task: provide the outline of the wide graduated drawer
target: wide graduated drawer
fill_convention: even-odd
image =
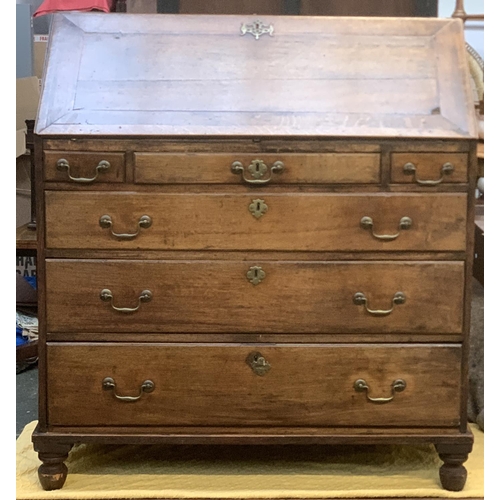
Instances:
[[[245,194],[170,194],[127,192],[59,192],[47,191],[45,195],[46,205],[46,243],[48,248],[106,249],[241,250],[370,251],[374,250],[463,251],[466,246],[466,228],[467,197],[465,193],[406,194],[307,194],[301,193],[269,194],[262,191]]]
[[[173,332],[336,333],[441,333],[458,334],[462,332],[462,315],[464,267],[462,262],[378,262],[232,261],[214,260],[210,261],[58,260],[48,259],[46,263],[47,332]]]
[[[49,419],[50,425],[85,426],[142,426],[146,425],[169,426],[211,425],[218,426],[392,426],[457,426],[459,418],[461,348],[457,345],[304,345],[233,345],[97,344],[63,344],[47,345]]]
[[[134,177],[136,183],[151,184],[203,184],[208,183],[261,185],[266,184],[321,184],[344,183],[376,183],[380,181],[380,154],[376,153],[270,154],[221,154],[193,153],[189,154],[167,153],[134,153],[135,162]]]

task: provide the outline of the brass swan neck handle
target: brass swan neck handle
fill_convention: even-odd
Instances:
[[[368,313],[374,316],[386,316],[393,312],[395,305],[399,305],[404,304],[406,300],[406,295],[402,292],[396,292],[392,300],[392,307],[386,310],[382,310],[370,309],[368,306],[368,300],[365,294],[361,292],[354,293],[353,301],[355,305],[363,305]]]
[[[107,215],[102,215],[99,221],[99,225],[104,229],[110,229],[111,235],[120,240],[129,240],[133,239],[139,235],[141,228],[144,229],[151,227],[152,223],[152,219],[147,215],[141,216],[138,222],[138,230],[134,233],[115,233],[113,230],[113,222],[111,216]]]
[[[148,290],[143,290],[138,298],[138,302],[137,306],[132,308],[126,307],[118,307],[114,305],[114,297],[110,289],[103,289],[100,293],[100,299],[105,302],[110,302],[113,309],[114,310],[121,313],[132,313],[137,311],[140,307],[143,302],[148,302],[152,300],[152,292]]]
[[[105,377],[102,382],[102,386],[103,390],[109,391],[113,391],[113,396],[117,399],[124,402],[133,402],[138,400],[142,397],[144,393],[150,393],[154,391],[155,385],[153,381],[147,380],[142,383],[140,387],[140,391],[138,396],[121,396],[117,394],[116,389],[116,383],[112,377]]]
[[[91,183],[95,181],[98,177],[100,173],[108,170],[111,166],[109,162],[105,160],[100,161],[96,167],[96,171],[95,176],[90,178],[82,177],[72,177],[70,170],[71,169],[70,164],[66,159],[63,158],[58,160],[56,165],[58,170],[62,171],[66,171],[69,179],[75,182],[80,183]]]
[[[369,401],[376,404],[383,404],[391,402],[394,398],[396,393],[404,391],[406,388],[406,384],[405,380],[401,379],[394,380],[392,384],[391,383],[392,396],[384,398],[376,398],[369,396],[370,388],[364,379],[359,379],[354,382],[354,389],[358,392],[366,392],[366,396]]]
[[[434,186],[442,183],[446,175],[451,175],[454,170],[454,165],[449,162],[443,164],[440,170],[441,174],[440,178],[435,180],[422,180],[417,177],[417,168],[414,163],[408,162],[403,167],[403,171],[405,175],[413,175],[415,180],[419,185],[428,186]]]

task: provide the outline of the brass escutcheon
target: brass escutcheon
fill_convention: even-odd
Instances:
[[[241,177],[246,183],[255,185],[266,184],[271,181],[273,174],[281,174],[284,170],[285,167],[283,162],[279,161],[274,162],[270,169],[261,159],[255,159],[245,168],[240,161],[234,161],[231,166],[231,172],[236,175],[241,175]],[[246,176],[246,171],[250,174],[251,178]]]
[[[268,208],[267,204],[261,199],[254,199],[248,208],[249,210],[256,219],[258,219],[264,215],[267,212]]]
[[[265,278],[266,274],[260,266],[252,266],[248,271],[246,276],[250,283],[254,285],[258,284]]]
[[[264,376],[271,368],[270,362],[267,362],[260,352],[252,352],[246,357],[246,362],[251,368],[253,372],[260,376]]]
[[[260,20],[253,21],[255,22],[244,24],[246,23],[242,23],[240,30],[241,32],[241,36],[245,35],[246,33],[250,33],[257,40],[264,34],[268,34],[272,37],[274,29],[272,24],[267,26]]]
[[[261,178],[267,173],[268,169],[267,165],[261,160],[257,159],[253,160],[252,161],[248,167],[248,170],[253,178],[255,179],[259,179]]]

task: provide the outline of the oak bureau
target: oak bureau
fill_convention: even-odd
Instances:
[[[443,462],[437,481],[450,490],[462,490],[466,480],[465,462],[474,440],[467,424],[467,360],[472,268],[476,128],[461,21],[442,19],[335,18],[152,15],[71,13],[54,16],[36,130],[40,313],[40,412],[33,440],[41,461],[39,477],[44,490],[61,488],[67,476],[64,461],[74,443],[250,444],[248,445],[434,443]]]

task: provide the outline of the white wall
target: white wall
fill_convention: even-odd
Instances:
[[[478,53],[484,59],[484,21],[466,21],[465,26],[465,36],[466,40]],[[451,17],[455,7],[455,0],[438,0],[438,17]],[[469,14],[484,14],[484,0],[464,0],[464,9]]]

